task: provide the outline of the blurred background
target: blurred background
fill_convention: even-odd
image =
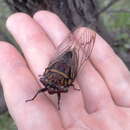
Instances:
[[[130,70],[130,0],[70,0],[17,0],[0,0],[0,40],[8,41],[9,42],[14,45],[18,49],[19,49],[18,45],[7,30],[5,26],[5,23],[8,17],[15,12],[23,12],[27,13],[31,16],[37,11],[43,9],[49,10],[56,13],[72,31],[75,27],[84,26],[88,26],[91,28],[96,30],[112,47],[115,51],[122,59],[128,67]],[[7,109],[3,94],[2,87],[0,87],[0,130],[15,130],[17,129],[14,122],[13,121],[10,116]]]

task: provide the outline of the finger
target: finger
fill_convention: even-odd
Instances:
[[[6,24],[8,29],[12,34],[17,41],[20,46],[21,47],[24,54],[31,69],[34,73],[37,76],[43,73],[45,68],[46,68],[50,59],[54,54],[55,50],[53,44],[52,46],[51,42],[46,35],[39,25],[29,16],[25,14],[21,13],[17,13],[9,17]]]
[[[92,66],[90,63],[88,68],[87,70],[87,65],[85,69],[85,74],[84,72],[78,76],[79,78],[78,77],[79,84],[80,84],[83,91],[88,112],[93,112],[97,110],[98,109],[102,108],[103,106],[113,104],[111,97],[107,88],[104,82],[100,76]],[[43,28],[47,33],[50,38],[54,41],[55,46],[57,46],[63,41],[65,37],[68,33],[68,29],[65,28],[67,28],[57,16],[49,12],[43,11],[41,11],[36,14],[35,15],[34,17],[36,20]],[[60,32],[60,36],[56,34],[55,36],[55,32]],[[50,28],[53,27],[53,30],[50,31]],[[54,22],[51,22],[52,21]],[[47,24],[48,23],[50,24]],[[62,38],[59,38],[60,37]]]
[[[42,130],[44,129],[49,130],[58,129],[62,129],[61,123],[58,115],[54,107],[47,98],[46,96],[42,95],[33,102],[27,103],[25,103],[25,100],[36,91],[39,86],[35,79],[29,70],[24,60],[21,56],[16,50],[16,49],[7,43],[1,42],[0,43],[0,80],[1,80],[4,91],[5,98],[10,112],[18,127],[18,129],[29,130],[35,129]]]
[[[95,42],[96,42],[91,58],[92,61],[97,70],[99,71],[104,79],[108,85],[114,100],[116,103],[117,104],[123,106],[130,106],[130,101],[129,103],[130,97],[130,74],[128,70],[124,64],[121,60],[114,52],[108,44],[107,44],[98,34]],[[125,93],[125,97],[124,95]]]
[[[81,93],[82,92],[73,90],[70,88],[68,93],[66,94],[62,94],[60,106],[61,106],[60,112],[62,117],[62,119],[66,128],[70,127],[71,125],[71,127],[75,124],[75,120],[80,120],[79,117],[81,116],[81,110],[82,112],[83,113],[85,114],[82,114],[83,115],[87,117],[85,112],[84,111],[84,106]],[[52,16],[51,12],[48,16],[49,17],[43,17],[42,21],[45,18],[47,20],[48,26],[48,31],[50,30],[51,33],[51,28],[53,28],[55,33],[58,39],[59,38],[61,39],[59,40],[53,39],[52,37],[56,38],[55,37],[55,36],[52,32],[52,35],[49,35],[49,33],[47,33],[52,40],[57,40],[53,42],[57,42],[57,44],[61,44],[60,43],[67,35],[66,33],[62,33],[61,34],[61,29],[63,29],[63,32],[65,31],[65,32],[69,33],[69,30],[66,28],[62,28],[62,25],[64,27],[65,25],[60,21],[58,17],[53,19],[52,17],[52,19],[54,24],[53,25],[49,18],[50,14]],[[75,104],[74,101],[74,100],[76,100]],[[45,31],[47,32],[46,28]],[[56,21],[59,20],[59,22]],[[60,33],[58,33],[59,31]],[[34,17],[35,19],[35,16]],[[61,26],[58,26],[59,25]]]
[[[29,16],[25,14],[21,13],[17,13],[9,17],[6,24],[8,29],[12,34],[22,49],[23,52],[26,59],[31,70],[37,78],[38,79],[39,79],[38,75],[44,74],[43,73],[49,62],[51,58],[55,51],[54,47],[51,42],[48,38],[45,33],[39,25]],[[57,98],[53,98],[55,99],[54,101],[57,106]],[[43,87],[43,85],[40,86]]]

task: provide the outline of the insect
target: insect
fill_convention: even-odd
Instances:
[[[34,96],[31,99],[27,100],[26,101],[26,102],[31,101],[35,99],[39,93],[43,92],[48,91],[49,94],[57,94],[58,100],[58,109],[60,109],[60,105],[61,93],[65,93],[68,92],[70,86],[71,86],[76,89],[73,83],[78,73],[83,65],[85,64],[89,57],[91,53],[94,46],[96,35],[96,33],[90,29],[80,28],[78,29],[72,33],[70,33],[67,37],[57,48],[57,53],[55,57],[50,62],[44,73],[40,77],[40,81],[45,87],[38,90]]]

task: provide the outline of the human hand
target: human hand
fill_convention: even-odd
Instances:
[[[28,15],[22,13],[18,13],[11,16],[9,18],[7,21],[7,27],[14,37],[20,46],[25,57],[26,61],[13,46],[5,42],[1,41],[0,46],[0,77],[3,88],[6,101],[10,113],[13,118],[14,119],[19,130],[66,130],[64,129],[73,130],[130,130],[130,74],[127,68],[119,58],[112,50],[108,44],[97,34],[95,43],[93,51],[91,55],[90,59],[77,78],[77,85],[79,84],[81,91],[76,91],[70,88],[69,92],[62,95],[60,107],[60,111],[57,110],[57,99],[53,96],[49,97],[44,94],[40,94],[36,99],[31,102],[26,103],[25,100],[33,96],[40,86],[36,79],[38,79],[38,75],[43,73],[55,51],[55,47],[59,45],[67,35],[69,32],[69,30],[58,17],[54,14],[47,11],[40,11],[34,15],[34,18],[29,17]]]

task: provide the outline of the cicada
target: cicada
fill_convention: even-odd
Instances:
[[[77,75],[83,66],[89,58],[91,54],[95,42],[96,34],[95,32],[89,29],[84,28],[80,28],[76,30],[68,35],[65,39],[57,48],[57,52],[55,56],[50,62],[45,70],[45,72],[41,75],[39,80],[45,87],[38,90],[34,96],[30,99],[25,101],[31,101],[35,99],[39,93],[43,92],[48,91],[49,94],[57,94],[58,100],[58,109],[60,109],[60,105],[61,93],[65,93],[68,92],[70,86],[71,88],[71,85],[74,89],[74,85],[73,83]]]

